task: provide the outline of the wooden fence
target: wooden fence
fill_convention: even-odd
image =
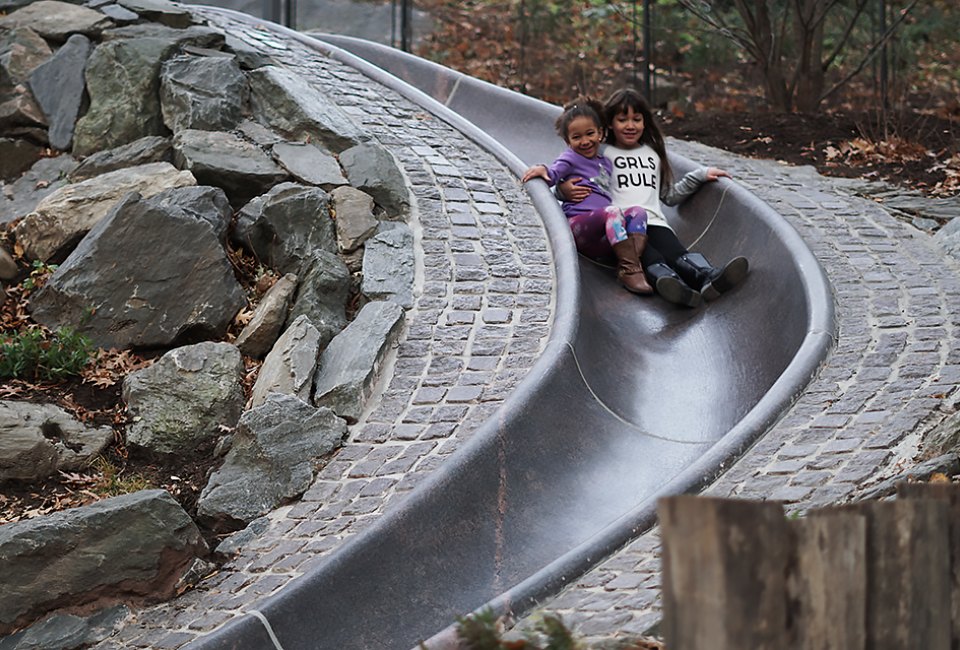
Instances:
[[[960,650],[960,486],[949,483],[901,483],[895,500],[866,502],[811,511],[801,518],[787,518],[779,503],[684,496],[665,498],[658,503],[662,542],[663,617],[661,628],[668,650]]]

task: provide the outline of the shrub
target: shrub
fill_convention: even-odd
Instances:
[[[58,381],[81,373],[93,357],[94,349],[91,339],[70,328],[61,328],[49,335],[43,329],[37,328],[30,328],[17,332],[0,334],[0,379],[19,378],[27,380],[47,380]]]

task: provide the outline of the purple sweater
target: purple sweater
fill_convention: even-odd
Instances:
[[[589,186],[592,190],[589,196],[579,203],[563,201],[562,206],[563,212],[568,218],[607,207],[611,204],[610,181],[612,174],[612,162],[600,153],[595,158],[587,158],[568,147],[547,169],[550,180],[550,185],[554,186],[570,177],[581,177],[585,180],[579,184]]]

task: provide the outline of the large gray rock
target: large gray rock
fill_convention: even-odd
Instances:
[[[331,194],[336,215],[336,223],[338,246],[342,252],[350,253],[356,250],[372,235],[376,232],[379,222],[374,215],[374,199],[367,194],[350,186],[337,187]]]
[[[172,191],[165,191],[154,196],[153,203],[164,211],[186,215],[198,220],[206,221],[211,226],[219,241],[225,245],[227,241],[227,234],[233,214],[228,198],[220,188],[205,186],[189,186]]]
[[[91,37],[97,37],[103,30],[113,26],[112,21],[100,12],[74,4],[55,0],[39,0],[0,18],[0,28],[28,27],[50,41],[65,42],[71,34],[81,34]]]
[[[0,195],[0,225],[28,214],[34,210],[41,200],[67,184],[67,176],[77,167],[77,161],[67,154],[55,157],[40,159],[18,179],[9,185],[0,183],[3,191]]]
[[[0,94],[8,92],[18,84],[28,80],[31,73],[41,64],[52,56],[53,52],[45,40],[28,26],[0,28]]]
[[[330,154],[311,144],[301,143],[281,142],[273,146],[273,154],[281,166],[288,170],[292,176],[302,183],[319,186],[327,190],[348,183],[336,159]]]
[[[351,286],[349,272],[345,264],[338,255],[325,251],[317,250],[313,255],[301,277],[301,281],[289,315],[290,321],[304,314],[320,333],[320,345],[322,349],[346,324],[346,305],[349,298]]]
[[[26,402],[0,401],[0,483],[12,479],[32,480],[45,478],[61,470],[75,471],[86,468],[114,439],[114,433],[111,427],[90,427],[77,420],[64,410],[52,404],[35,404]]]
[[[313,403],[318,406],[327,406],[349,422],[356,422],[361,415],[379,371],[380,365],[402,328],[404,311],[399,305],[386,302],[373,302],[365,305],[347,328],[333,339],[321,355],[314,385]]]
[[[0,573],[3,577],[3,587],[0,591],[0,634],[5,634],[47,612],[63,606],[77,607],[128,600],[136,602],[161,600],[171,596],[177,579],[197,556],[207,553],[207,548],[195,524],[171,496],[164,490],[148,490],[102,500],[91,505],[58,512],[42,517],[0,526]]]
[[[19,83],[0,105],[0,131],[13,136],[16,129],[23,129],[30,130],[36,127],[46,125],[46,119],[42,110],[29,92],[25,85]],[[43,133],[45,138],[46,133],[44,129]]]
[[[346,432],[346,423],[327,408],[316,409],[297,397],[273,393],[263,404],[244,413],[237,428],[231,449],[220,469],[212,475],[200,498],[197,514],[220,530],[237,530],[280,505],[299,496],[308,489],[313,479],[314,463],[341,444]]]
[[[363,278],[361,290],[364,295],[375,300],[386,300],[398,303],[406,309],[413,306],[413,287],[415,271],[414,256],[414,241],[412,232],[406,224],[392,223],[382,225],[377,234],[366,241],[363,260]]]
[[[388,218],[397,218],[407,213],[409,209],[409,193],[404,176],[390,151],[377,143],[364,143],[343,151],[340,156],[340,162],[352,186],[369,194],[386,211]]]
[[[293,274],[286,274],[278,280],[264,295],[254,312],[251,319],[238,336],[234,344],[245,354],[254,358],[263,358],[271,349],[282,331],[298,282],[297,276]]]
[[[80,112],[85,92],[84,73],[89,55],[93,47],[91,41],[83,35],[75,34],[47,61],[36,68],[30,75],[29,84],[32,92],[46,116],[49,128],[49,143],[53,148],[65,151],[71,147],[75,125]]]
[[[342,109],[327,96],[303,79],[287,69],[274,66],[266,66],[250,72],[248,76],[251,88],[251,106],[259,120],[291,140],[316,142],[335,153],[340,152],[365,140],[364,134]]]
[[[240,417],[245,399],[241,382],[244,368],[241,354],[235,346],[227,343],[205,342],[170,350],[151,366],[128,375],[123,382],[123,396],[132,419],[127,435],[128,444],[162,455],[187,456],[205,443],[214,441],[223,432],[222,427],[232,428]]]
[[[336,251],[335,227],[330,214],[329,196],[323,189],[292,183],[282,183],[272,188],[265,195],[255,198],[240,210],[233,236],[235,242],[254,252],[265,264],[283,273],[289,272],[299,274],[301,268],[316,250]]]
[[[182,29],[172,27],[152,22],[146,22],[109,29],[103,32],[102,37],[103,42],[110,42],[122,40],[160,39],[171,42],[177,50],[193,47],[201,48],[218,49],[223,46],[225,39],[224,33],[219,30],[207,26],[195,25]]]
[[[143,200],[133,193],[125,199],[87,235],[30,302],[34,319],[52,328],[68,325],[80,329],[101,347],[168,347],[223,337],[230,322],[245,302],[243,291],[236,279],[217,231],[209,220],[160,196]]]
[[[201,184],[217,186],[223,189],[233,205],[238,206],[265,192],[287,178],[287,174],[266,154],[258,147],[231,133],[195,130],[191,129],[178,132],[174,139],[174,159],[180,168],[190,170]]]
[[[42,151],[42,147],[22,139],[0,138],[0,180],[14,180],[39,160]]]
[[[95,153],[87,157],[68,175],[71,182],[76,182],[89,179],[99,175],[125,168],[132,167],[158,162],[172,163],[172,141],[170,137],[156,136],[146,136],[125,145]]]
[[[319,341],[320,334],[306,316],[300,316],[293,321],[276,342],[262,364],[252,391],[251,404],[255,407],[263,404],[270,393],[278,393],[292,395],[309,402],[311,397],[312,383],[320,350]]]
[[[28,258],[46,260],[67,252],[115,206],[128,193],[135,192],[146,198],[170,188],[191,186],[197,183],[189,171],[180,171],[168,163],[161,162],[113,171],[81,182],[64,186],[39,201],[34,210],[21,221],[13,231]]]
[[[18,274],[18,268],[16,263],[11,254],[4,248],[0,246],[0,280],[4,280],[8,281],[14,279]]]
[[[141,38],[106,42],[96,47],[88,60],[85,78],[91,103],[86,114],[78,120],[75,128],[73,152],[80,157],[101,150],[116,147],[150,135],[165,135],[167,131],[163,123],[159,98],[159,72],[162,62],[178,47],[175,41],[159,38]]]
[[[130,615],[130,610],[126,606],[118,605],[97,612],[86,617],[69,614],[55,613],[24,630],[0,639],[0,650],[74,650],[91,646],[115,634]]]
[[[162,65],[160,92],[162,114],[166,126],[175,133],[189,129],[212,131],[224,131],[233,129],[243,118],[243,109],[249,94],[246,78],[234,58],[181,55],[168,60]]]
[[[178,29],[183,29],[193,25],[196,21],[186,6],[164,0],[119,0],[118,4],[127,9],[136,13],[143,18],[167,26]]]

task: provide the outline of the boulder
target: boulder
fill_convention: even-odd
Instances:
[[[201,495],[197,514],[218,530],[237,530],[305,492],[313,481],[315,462],[342,444],[347,429],[345,422],[328,409],[314,407],[294,396],[272,393],[263,404],[244,413],[237,428],[232,446],[221,468],[213,474]]]
[[[125,145],[95,153],[87,157],[68,175],[71,182],[76,182],[89,179],[102,174],[130,167],[136,167],[150,163],[161,162],[172,163],[172,138],[161,136],[146,136]]]
[[[377,204],[383,208],[389,218],[395,219],[407,214],[410,205],[409,194],[404,176],[392,154],[381,145],[374,143],[365,143],[350,148],[340,154],[340,162],[352,186],[365,192],[374,198]]]
[[[91,505],[57,512],[46,516],[0,526],[0,570],[4,586],[0,593],[0,635],[6,634],[47,612],[67,605],[73,608],[100,603],[158,601],[171,597],[177,579],[196,557],[207,552],[207,548],[194,522],[165,490],[147,490],[102,500]]]
[[[289,315],[290,321],[304,314],[320,333],[319,342],[321,349],[347,324],[346,309],[351,287],[349,272],[345,264],[338,255],[325,251],[317,250],[313,255],[301,276],[300,284]]]
[[[317,142],[334,153],[338,153],[366,139],[363,133],[342,109],[327,96],[301,77],[286,69],[273,66],[266,66],[248,73],[251,90],[251,106],[258,120],[292,140]]]
[[[281,142],[274,145],[272,149],[274,156],[280,165],[286,169],[294,178],[303,183],[318,186],[328,190],[348,183],[336,159],[329,153],[311,144],[303,143]]]
[[[100,150],[116,147],[150,135],[166,135],[167,131],[163,122],[159,98],[159,71],[163,61],[178,47],[175,41],[163,38],[140,38],[104,42],[97,46],[89,57],[85,77],[91,104],[85,115],[78,120],[75,128],[73,152],[79,156],[85,156]]]
[[[63,43],[71,34],[81,34],[91,37],[97,37],[103,30],[113,26],[112,20],[98,11],[70,3],[56,0],[38,0],[0,18],[0,28],[29,27],[47,40]]]
[[[0,641],[0,650],[72,650],[91,646],[115,634],[130,615],[130,610],[121,604],[103,610],[86,617],[69,614],[55,613],[26,629],[6,637]]]
[[[42,147],[28,142],[22,139],[0,138],[0,180],[14,180],[39,160],[42,152]]]
[[[253,407],[263,404],[270,393],[277,393],[293,395],[305,401],[310,401],[313,379],[320,349],[319,342],[320,334],[306,316],[300,316],[293,321],[276,342],[262,364],[252,391],[251,403]]]
[[[293,274],[286,274],[278,280],[264,295],[248,323],[236,339],[235,343],[242,353],[253,358],[263,358],[271,349],[282,331],[298,282],[297,276]]]
[[[77,167],[77,161],[67,154],[55,157],[40,159],[18,179],[5,187],[0,197],[0,225],[28,214],[34,210],[41,200],[67,184],[66,177]]]
[[[212,185],[223,189],[233,205],[240,206],[285,180],[288,175],[273,160],[258,147],[231,133],[188,129],[177,133],[174,139],[174,160],[179,168],[190,170],[201,184]]]
[[[68,325],[86,333],[97,345],[105,348],[152,347],[169,347],[224,337],[229,323],[245,302],[243,291],[236,279],[217,230],[208,218],[197,217],[201,208],[187,209],[163,193],[145,200],[134,194],[129,195],[89,233],[31,300],[33,319],[52,328]]]
[[[196,181],[190,172],[178,170],[169,163],[159,162],[114,171],[77,183],[64,186],[39,201],[34,210],[21,221],[13,231],[28,258],[46,261],[66,253],[115,206],[122,197],[131,192],[135,192],[146,198],[167,189],[195,185]]]
[[[406,224],[392,223],[381,225],[376,235],[367,240],[364,247],[362,293],[372,300],[386,300],[395,302],[405,308],[410,308],[413,304],[413,289],[415,270],[414,260],[413,233]]]
[[[188,8],[183,5],[163,0],[118,0],[118,4],[127,9],[134,12],[143,18],[176,29],[183,29],[192,25],[196,22]]]
[[[323,189],[292,183],[283,183],[273,187],[267,193],[252,200],[240,210],[233,236],[235,242],[251,251],[267,265],[283,273],[299,273],[304,264],[316,250],[336,252],[335,227],[329,211],[329,196]]]
[[[19,128],[29,129],[38,126],[46,126],[46,120],[41,109],[31,95],[25,85],[19,83],[0,105],[0,132],[4,132],[9,136],[14,136],[13,130]]]
[[[4,280],[6,281],[13,280],[19,273],[17,265],[11,254],[4,248],[0,247],[0,280]]]
[[[33,70],[52,56],[53,52],[47,42],[38,34],[27,26],[22,26],[4,29],[0,26],[0,94],[10,91],[17,85],[27,81]]]
[[[0,483],[13,479],[29,480],[42,479],[55,474],[58,470],[73,471],[84,469],[114,440],[113,428],[87,426],[62,409],[52,404],[38,404],[0,400]]]
[[[227,343],[203,342],[170,350],[151,366],[128,375],[123,382],[123,397],[132,421],[127,433],[127,443],[160,455],[187,456],[207,442],[213,441],[227,429],[234,427],[242,412],[245,399],[241,383],[244,368],[241,355],[237,347]]]
[[[350,324],[333,339],[321,355],[314,385],[313,403],[317,406],[326,406],[349,422],[356,422],[362,413],[378,374],[382,361],[401,331],[404,313],[400,306],[390,302],[373,302],[365,305]]]
[[[92,47],[91,41],[87,37],[76,33],[68,39],[65,45],[58,50],[54,56],[39,66],[31,73],[29,81],[30,88],[46,117],[49,128],[49,142],[51,147],[64,151],[69,150],[72,143],[75,125],[83,103],[85,88],[83,75]]]
[[[175,133],[189,129],[209,131],[228,131],[237,126],[243,117],[243,109],[249,94],[246,78],[234,58],[182,55],[168,60],[162,65],[160,80],[160,96],[163,119],[167,127]]]
[[[219,49],[225,42],[225,34],[219,30],[206,26],[195,25],[182,29],[175,28],[151,22],[146,22],[109,29],[103,32],[102,37],[103,43],[126,40],[158,39],[168,41],[172,44],[175,51],[183,50],[193,47]]]
[[[379,222],[374,216],[374,199],[367,194],[350,186],[337,187],[331,194],[336,218],[337,239],[339,248],[342,252],[350,253],[358,249],[372,235],[376,232]]]

